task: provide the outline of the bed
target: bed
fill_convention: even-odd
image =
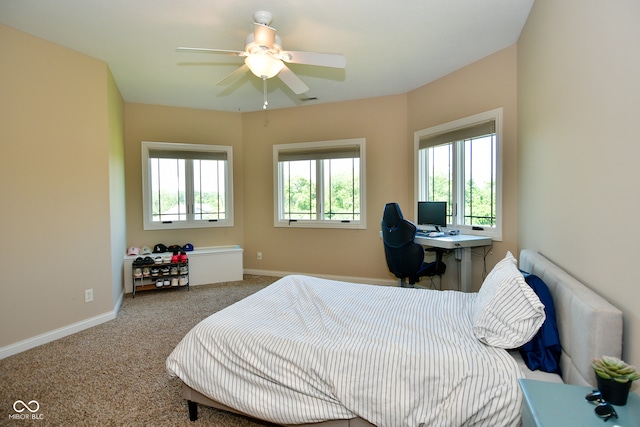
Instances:
[[[621,356],[622,316],[620,311],[541,255],[532,250],[522,250],[520,257],[520,269],[536,275],[544,280],[553,296],[562,346],[561,366],[562,376],[528,370],[518,353],[510,350],[531,339],[545,320],[544,307],[538,298],[514,279],[515,259],[508,254],[491,272],[479,293],[399,288],[342,282],[297,275],[288,276],[237,303],[210,316],[189,332],[167,359],[167,371],[182,381],[183,397],[187,400],[191,420],[197,419],[197,405],[202,404],[286,426],[300,425],[329,427],[473,425],[514,426],[520,424],[522,396],[516,380],[523,377],[579,384],[595,384],[589,360],[604,354]]]

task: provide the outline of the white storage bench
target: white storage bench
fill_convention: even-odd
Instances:
[[[243,249],[238,245],[230,246],[199,247],[190,252],[186,252],[189,258],[189,285],[192,286],[229,281],[243,280]],[[139,256],[125,256],[124,261],[124,277],[125,293],[132,293],[133,289],[132,276],[132,263]],[[158,254],[152,254],[151,258]]]

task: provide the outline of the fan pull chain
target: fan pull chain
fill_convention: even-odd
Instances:
[[[262,77],[263,83],[263,94],[264,100],[263,109],[266,110],[268,105],[267,94],[267,77],[263,75]]]

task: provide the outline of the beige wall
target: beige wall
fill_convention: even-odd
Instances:
[[[105,63],[7,27],[0,24],[0,94],[0,143],[2,147],[0,161],[0,198],[2,205],[0,211],[2,244],[0,293],[0,348],[45,333],[112,312],[114,307],[113,275],[111,244],[111,213],[108,112],[109,96],[119,96],[109,90],[109,70]],[[94,302],[84,304],[84,289],[94,289]]]
[[[503,108],[503,138],[502,142],[503,188],[503,241],[496,241],[486,258],[486,269],[487,273],[509,250],[517,256],[517,154],[517,47],[513,45],[431,83],[411,92],[408,98],[408,119],[407,144],[414,144],[414,132],[423,129],[501,107]],[[482,256],[485,250],[477,247],[473,252],[473,289],[478,290],[482,284],[484,265]],[[455,287],[458,279],[458,262],[451,256],[447,261],[447,271],[445,275],[445,286],[451,288]],[[411,196],[413,201],[413,179],[409,184],[411,188]]]
[[[379,236],[381,214],[385,202],[393,200],[407,203],[410,193],[408,168],[411,164],[411,151],[406,139],[406,95],[400,95],[365,100],[243,114],[245,189],[245,212],[244,221],[246,233],[244,242],[245,254],[245,268],[281,272],[301,272],[333,276],[390,279],[385,263],[382,242]],[[366,182],[367,228],[363,230],[274,228],[273,161],[273,144],[331,140],[348,138],[366,138]],[[256,251],[263,252],[263,261],[257,261]]]
[[[153,249],[154,244],[161,243],[166,245],[191,243],[195,246],[211,246],[237,244],[242,244],[244,239],[242,218],[244,197],[243,154],[241,114],[224,112],[128,103],[125,106],[125,136],[126,180],[127,192],[126,196],[127,246],[121,249],[123,257],[128,246],[148,246]],[[233,173],[235,226],[231,227],[143,231],[142,199],[141,141],[176,142],[199,144],[228,145],[233,146]]]
[[[124,102],[117,86],[110,72],[107,80],[108,102],[108,139],[110,207],[111,239],[112,291],[113,304],[116,305],[121,297],[124,290],[123,263],[122,248],[127,247],[126,208],[125,161],[124,138]]]
[[[518,44],[519,160],[519,246],[536,249],[552,259],[624,311],[624,341],[623,358],[640,367],[640,281],[638,273],[640,230],[635,223],[640,206],[640,169],[637,162],[640,157],[640,50],[638,44],[640,33],[637,18],[640,14],[640,3],[632,0],[603,3],[594,1],[568,0],[564,1],[536,0]]]

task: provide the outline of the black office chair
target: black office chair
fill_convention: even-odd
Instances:
[[[421,277],[427,276],[432,278],[437,275],[441,279],[446,270],[446,265],[442,262],[443,250],[432,248],[436,255],[436,261],[428,263],[424,262],[425,251],[422,246],[414,242],[417,230],[415,225],[404,218],[399,205],[395,203],[386,203],[381,223],[382,233],[386,259],[389,270],[399,279],[399,286],[404,287],[406,278],[410,287],[414,287]]]

